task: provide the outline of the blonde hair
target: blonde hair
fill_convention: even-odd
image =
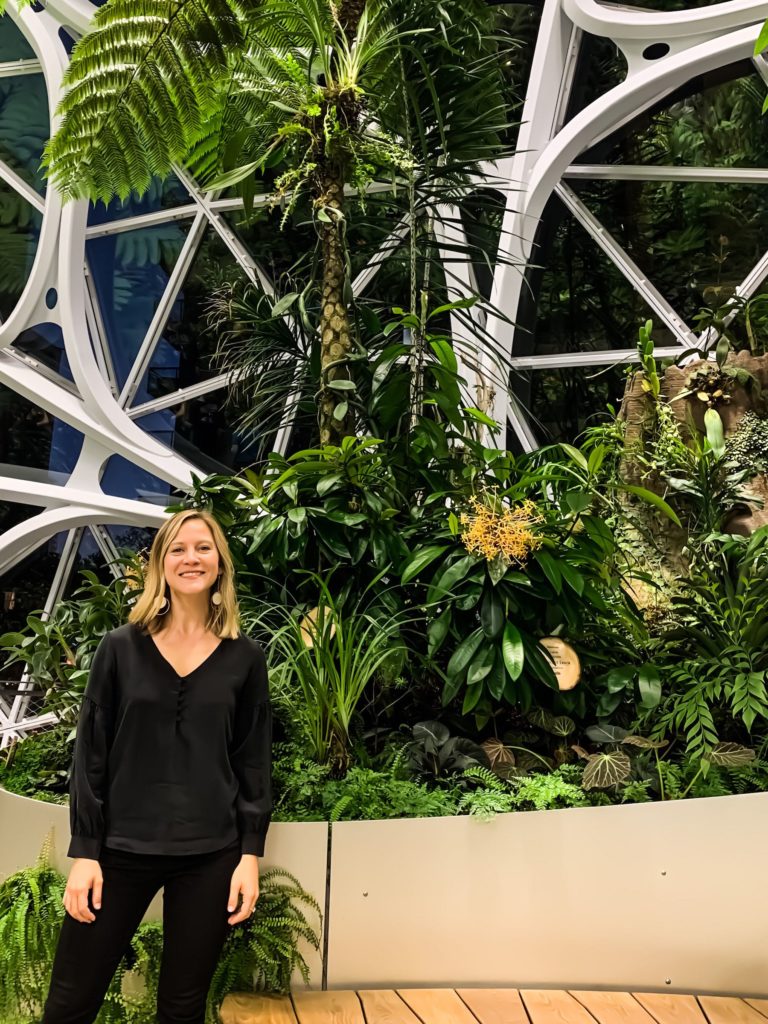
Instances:
[[[221,638],[237,638],[240,631],[240,615],[234,583],[234,567],[227,539],[219,523],[211,513],[205,510],[185,509],[170,516],[159,529],[152,543],[144,576],[143,592],[129,613],[128,619],[153,635],[162,628],[164,615],[158,615],[157,610],[164,598],[171,599],[164,571],[164,560],[169,549],[184,523],[193,519],[199,519],[209,527],[219,556],[219,579],[218,588],[222,599],[219,605],[209,602],[209,615],[207,627]]]

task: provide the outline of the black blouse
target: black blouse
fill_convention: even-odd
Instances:
[[[224,639],[196,669],[180,677],[149,635],[133,624],[125,624],[105,634],[94,655],[81,709],[74,747],[70,788],[70,821],[72,837],[67,856],[98,859],[102,846],[138,853],[190,854],[221,849],[240,838],[241,853],[262,855],[272,810],[271,775],[272,713],[265,656],[260,644],[241,634],[237,639]]]

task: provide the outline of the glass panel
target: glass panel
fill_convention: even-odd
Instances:
[[[743,61],[698,76],[650,110],[643,113],[601,143],[578,158],[578,163],[608,163],[732,167],[764,167],[768,135],[768,125],[761,112],[766,90],[764,83],[749,61]]]
[[[0,587],[0,619],[3,631],[26,630],[26,618],[29,613],[42,609],[49,593],[67,534],[61,531],[3,575]],[[12,678],[20,678],[19,672]]]
[[[153,529],[128,525],[114,525],[110,524],[105,527],[117,549],[126,548],[134,552],[149,549],[156,531]]]
[[[13,346],[70,381],[73,379],[64,347],[63,335],[59,325],[51,323],[43,323],[26,330],[14,340]]]
[[[88,225],[96,225],[188,204],[194,202],[175,174],[171,173],[164,179],[154,177],[145,195],[140,198],[132,193],[125,201],[115,198],[107,205],[100,202],[89,208]]]
[[[43,74],[0,77],[0,159],[42,195],[45,191],[45,184],[40,167],[42,151],[49,136],[49,119],[47,95]]]
[[[223,370],[213,359],[218,339],[206,322],[211,296],[224,281],[243,280],[244,276],[230,251],[213,228],[209,227],[182,288],[171,310],[168,323],[155,349],[149,367],[133,400],[133,406],[208,379]]]
[[[74,591],[86,583],[81,573],[85,571],[93,572],[102,584],[107,584],[114,578],[111,571],[107,565],[105,556],[96,542],[90,529],[84,528],[73,564],[63,592],[64,599],[71,597]]]
[[[655,321],[654,337],[658,346],[675,345],[675,337],[662,326],[633,287],[584,230],[557,201],[553,200],[547,207],[537,239],[536,266],[529,271],[518,321],[520,326],[515,343],[515,355],[546,354],[635,348],[638,325],[650,317]]]
[[[29,478],[64,485],[74,468],[82,447],[83,435],[68,424],[52,416],[45,410],[29,402],[24,397],[0,384],[0,463],[10,475],[19,476],[18,468],[23,467],[34,472],[28,473]]]
[[[148,471],[118,455],[113,455],[108,460],[101,482],[101,487],[105,494],[158,504],[162,507],[172,503],[180,493],[168,483]],[[167,434],[161,439],[166,442],[171,438]],[[155,432],[151,431],[154,437],[159,435]],[[146,426],[142,420],[141,426]]]
[[[544,444],[562,441],[573,443],[586,427],[594,425],[609,418],[607,407],[609,403],[618,409],[624,390],[626,367],[622,366],[604,367],[570,367],[530,371],[524,375],[527,384],[518,384],[515,390],[528,413],[529,419],[540,442]]]
[[[189,229],[189,225],[173,223],[105,236],[86,242],[86,253],[102,314],[119,385],[124,385],[168,282],[169,278]]]
[[[0,319],[7,319],[16,305],[24,289],[35,258],[39,237],[42,215],[6,183],[0,179]]]
[[[566,109],[565,124],[594,101],[622,82],[626,78],[627,70],[626,60],[621,52],[610,39],[583,32],[578,52],[576,66]]]
[[[136,420],[142,427],[207,474],[215,473],[228,474],[252,465],[264,448],[264,438],[237,431],[231,422],[238,417],[225,404],[222,390],[188,400],[174,407]]]
[[[577,189],[584,201],[632,257],[657,288],[688,323],[702,306],[723,305],[766,250],[765,224],[768,213],[768,189],[763,186],[704,182],[603,182],[578,183]]]
[[[0,63],[13,62],[20,60],[26,60],[35,59],[35,54],[32,48],[10,17],[6,14],[0,17]]]

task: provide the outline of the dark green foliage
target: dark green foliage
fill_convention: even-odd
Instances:
[[[69,781],[69,767],[72,755],[73,729],[65,722],[51,728],[29,733],[22,739],[11,745],[0,760],[0,784],[11,792],[52,802],[61,803],[66,801]]]

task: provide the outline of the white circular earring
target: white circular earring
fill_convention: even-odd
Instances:
[[[165,614],[169,611],[170,607],[170,602],[167,596],[163,596],[162,600],[157,605],[155,614],[159,616]]]
[[[221,605],[222,601],[222,596],[218,588],[220,576],[217,581],[217,589],[212,593],[211,598],[211,602],[216,606]]]

